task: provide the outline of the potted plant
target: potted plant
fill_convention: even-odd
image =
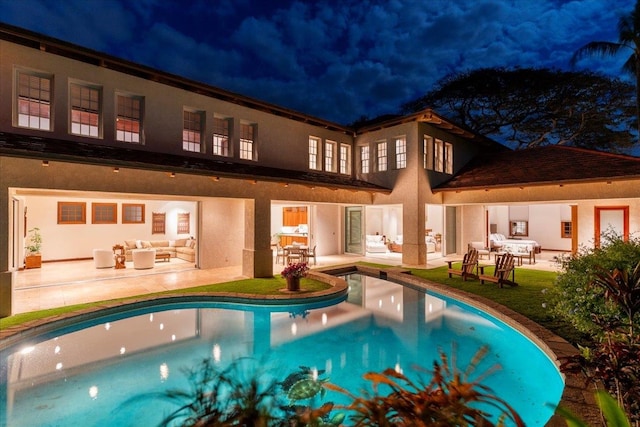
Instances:
[[[35,227],[29,230],[28,240],[28,244],[25,248],[26,252],[25,257],[25,268],[41,268],[41,257],[42,237],[39,228]]]
[[[305,277],[309,269],[308,265],[305,261],[301,263],[290,263],[281,273],[282,277],[284,277],[287,282],[287,291],[300,291],[300,278]]]

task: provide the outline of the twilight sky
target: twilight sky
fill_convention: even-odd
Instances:
[[[401,105],[426,93],[443,76],[483,67],[540,67],[570,69],[569,60],[576,49],[590,41],[618,41],[617,25],[619,17],[632,11],[635,0],[203,0],[0,0],[0,21],[251,97],[342,124],[348,124],[363,116],[370,118],[389,113],[397,113]],[[582,61],[575,67],[621,77],[621,65],[631,52],[616,58],[590,58]]]

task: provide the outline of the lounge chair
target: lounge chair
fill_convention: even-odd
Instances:
[[[466,281],[467,278],[478,278],[476,272],[478,261],[478,251],[474,248],[470,248],[468,252],[465,254],[461,263],[460,269],[453,268],[453,263],[457,263],[461,261],[449,260],[447,261],[448,265],[448,277],[451,278],[452,274],[459,275]]]
[[[497,283],[501,289],[505,283],[510,286],[517,286],[515,279],[515,259],[513,255],[514,254],[507,253],[496,256],[496,263],[493,276],[485,275],[484,270],[485,266],[480,266],[480,271],[479,278],[482,284],[486,281]],[[510,275],[512,279],[508,279]]]
[[[468,248],[473,248],[477,250],[478,250],[479,260],[486,256],[486,259],[490,259],[490,249],[484,245],[484,243],[479,241],[475,241],[468,244]]]

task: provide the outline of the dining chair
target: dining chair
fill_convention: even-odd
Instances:
[[[316,249],[317,245],[314,245],[312,249],[307,251],[306,258],[307,260],[311,260],[309,259],[313,258],[313,262],[315,266],[317,264],[316,255]]]

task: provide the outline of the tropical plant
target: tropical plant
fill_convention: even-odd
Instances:
[[[37,227],[35,227],[28,231],[29,235],[28,240],[28,244],[25,248],[28,254],[28,255],[40,253],[42,245],[42,237],[40,233],[40,229]]]
[[[607,310],[592,313],[590,320],[594,329],[599,331],[594,337],[594,343],[590,346],[580,347],[580,354],[563,358],[560,368],[564,372],[583,373],[587,382],[602,386],[615,397],[620,408],[625,410],[631,420],[640,426],[640,365],[637,360],[640,353],[640,335],[636,326],[640,318],[640,254],[632,255],[627,260],[621,255],[630,253],[622,249],[634,248],[625,242],[614,241],[614,244],[597,249],[593,258],[602,262],[618,260],[609,264],[618,266],[605,268],[596,263],[591,265],[578,263],[579,259],[575,260],[581,268],[588,267],[585,273],[591,276],[591,280],[585,284],[583,294],[595,296],[602,299],[602,303]],[[570,263],[570,268],[576,268],[573,259]]]
[[[606,391],[598,391],[595,395],[597,403],[603,414],[607,422],[607,427],[632,427],[629,419],[625,416],[624,412],[612,397]],[[575,414],[563,407],[558,407],[556,411],[559,414],[564,417],[569,427],[589,427],[589,425],[582,420]]]
[[[640,138],[640,0],[637,0],[633,10],[628,15],[624,16],[619,19],[618,28],[619,38],[618,42],[602,41],[594,41],[586,44],[576,51],[571,59],[571,63],[574,64],[580,59],[588,55],[613,56],[625,51],[631,53],[623,65],[623,70],[634,76],[636,83],[636,115],[638,122],[637,124]]]
[[[345,407],[356,414],[349,417],[354,421],[356,426],[484,426],[503,425],[507,418],[516,426],[524,426],[522,419],[505,401],[496,396],[486,387],[481,385],[480,380],[493,371],[491,369],[474,381],[469,378],[489,350],[485,346],[480,348],[464,373],[455,366],[454,360],[450,363],[449,359],[441,350],[440,361],[433,362],[433,371],[429,372],[431,379],[427,382],[415,382],[393,369],[388,369],[381,373],[368,373],[363,377],[372,383],[373,392],[363,391],[359,397],[333,384],[326,384],[327,388],[340,392],[350,397],[353,402]],[[488,414],[476,405],[484,404],[498,409],[501,414],[497,423],[493,422]],[[381,387],[388,387],[391,391],[387,394],[380,394]]]
[[[614,290],[617,285],[615,281],[611,283],[612,289],[610,290],[598,280],[600,276],[607,277],[605,272],[622,271],[633,271],[640,258],[640,237],[632,235],[626,240],[619,234],[609,230],[602,234],[600,247],[582,247],[575,256],[571,257],[566,263],[564,269],[557,277],[556,286],[552,288],[548,294],[550,311],[557,316],[570,322],[575,328],[596,338],[603,333],[602,324],[619,322],[620,318],[628,318],[628,308],[615,302],[617,300],[606,298],[610,296],[621,300],[624,304],[624,299],[633,297],[634,293],[617,297],[616,293],[624,293],[623,289]],[[640,313],[634,309],[631,321],[638,325]]]

